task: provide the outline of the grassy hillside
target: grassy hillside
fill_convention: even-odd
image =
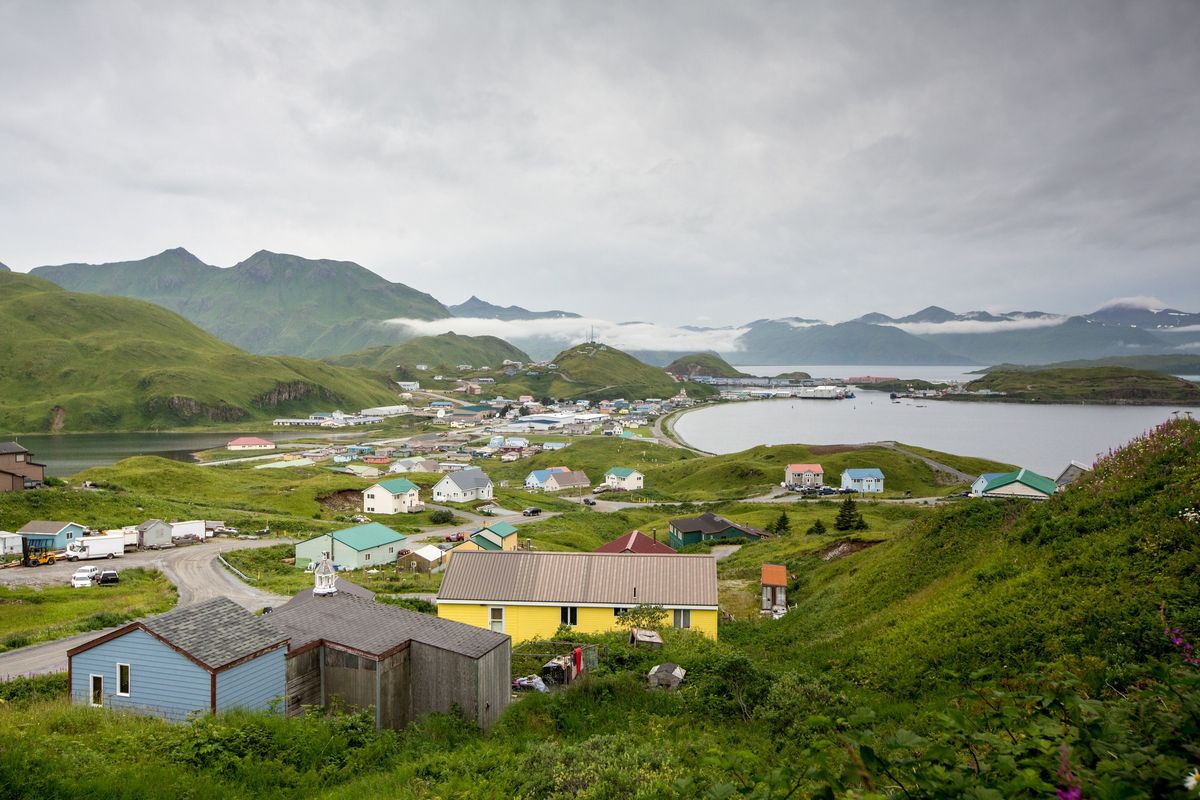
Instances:
[[[1113,366],[1167,373],[1177,375],[1200,375],[1200,356],[1192,355],[1139,355],[1137,356],[1116,356],[1105,358],[1057,362],[1044,365],[1022,365],[1005,363],[979,370],[977,374],[984,374],[995,371],[1032,371],[1059,368],[1079,368]]]
[[[992,371],[967,385],[969,391],[985,389],[1006,394],[1005,400],[1055,403],[1200,404],[1200,389],[1197,385],[1165,373],[1121,367],[1089,367],[1085,368],[1057,368],[1032,371]]]
[[[318,357],[354,351],[369,346],[396,342],[405,336],[402,330],[383,322],[393,318],[437,319],[450,316],[450,312],[432,297],[400,283],[394,283],[353,262],[307,259],[292,255],[261,251],[227,270],[205,264],[180,247],[146,259],[98,265],[72,264],[35,268],[32,273],[70,290],[143,299],[175,311],[204,329],[248,351]]]
[[[702,457],[682,449],[612,437],[593,437],[573,441],[570,447],[505,465],[490,460],[479,462],[493,479],[520,483],[531,470],[560,465],[585,471],[595,486],[611,466],[633,467],[645,473],[645,490],[636,494],[650,500],[708,501],[752,497],[779,490],[787,463],[822,463],[828,485],[839,485],[842,469],[853,467],[878,467],[885,472],[887,497],[902,496],[906,491],[916,496],[944,495],[962,485],[947,476],[938,474],[920,459],[897,450],[881,447],[788,445],[761,446],[737,453]],[[991,461],[921,450],[924,455],[970,472],[1005,471],[1013,467]]]
[[[719,356],[711,353],[695,353],[682,356],[674,360],[665,368],[666,372],[681,378],[702,376],[728,378],[748,377],[746,373],[740,372]]]
[[[170,311],[141,301],[68,292],[44,280],[17,273],[1,273],[0,278],[0,311],[9,329],[0,346],[0,432],[133,430],[238,424],[333,407],[354,409],[391,402],[395,396],[381,374],[289,357],[252,356],[208,334]]]
[[[700,398],[714,395],[716,390],[697,384],[681,385],[662,370],[648,365],[617,349],[603,344],[582,344],[562,352],[554,359],[555,369],[533,368],[538,375],[530,376],[526,370],[506,379],[497,378],[496,391],[510,397],[528,393],[536,398],[575,399],[599,399],[623,397],[631,400],[651,397],[666,398],[677,394],[681,388],[686,388],[690,397]]]
[[[475,367],[498,367],[506,360],[527,362],[531,359],[525,352],[504,340],[494,336],[467,336],[451,332],[434,336],[419,337],[397,345],[380,346],[325,359],[329,364],[363,367],[391,374],[400,367],[404,377],[419,378],[414,368],[416,364],[426,364],[433,368],[451,368],[459,364],[469,364]]]
[[[1005,362],[1032,363],[1047,363],[1073,359],[1088,359],[1142,352],[1166,351],[1169,346],[1153,333],[1135,328],[1097,324],[1080,317],[1073,317],[1059,325],[982,333],[922,333],[919,338],[964,356],[977,363],[994,364]]]

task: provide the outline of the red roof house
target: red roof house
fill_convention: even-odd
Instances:
[[[594,552],[603,553],[665,554],[675,554],[675,550],[663,543],[659,542],[635,529],[599,547]]]

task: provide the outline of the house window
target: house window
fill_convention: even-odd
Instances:
[[[622,618],[628,613],[629,609],[621,607],[615,607],[613,610],[614,618]]]
[[[130,665],[123,663],[117,663],[117,681],[118,685],[116,694],[120,696],[129,696],[130,692]]]
[[[370,493],[366,494],[367,499],[375,499],[375,497],[373,493]]]
[[[577,607],[568,606],[560,607],[560,623],[564,626],[572,626],[577,625]]]
[[[489,610],[489,628],[493,631],[503,633],[505,630],[505,609],[502,607],[491,607]]]
[[[370,552],[366,554],[364,554],[364,560],[370,560],[371,556]]]
[[[103,705],[103,675],[92,674],[90,677],[90,705],[98,707]]]
[[[676,609],[673,613],[674,618],[673,623],[674,627],[678,629],[689,629],[691,626],[690,613],[690,609]]]
[[[389,547],[389,553],[395,552],[394,551],[394,547]]]

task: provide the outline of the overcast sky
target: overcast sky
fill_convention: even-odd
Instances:
[[[873,310],[900,315],[934,303],[959,311],[979,308],[1084,312],[1115,296],[1152,295],[1188,310],[1200,310],[1200,2],[749,2],[327,2],[0,2],[0,259],[19,271],[46,263],[124,261],[182,245],[209,263],[230,266],[260,249],[351,260],[455,304],[473,293],[493,302],[569,310],[609,319],[719,325],[778,315],[842,320]]]

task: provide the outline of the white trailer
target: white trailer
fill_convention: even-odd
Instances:
[[[205,524],[205,520],[191,520],[193,521],[171,522],[171,535],[173,540],[185,539],[192,538],[199,541],[203,541],[207,537]]]
[[[113,558],[124,554],[124,535],[120,533],[101,535],[85,536],[72,540],[66,550],[66,558],[70,561],[103,558]]]

